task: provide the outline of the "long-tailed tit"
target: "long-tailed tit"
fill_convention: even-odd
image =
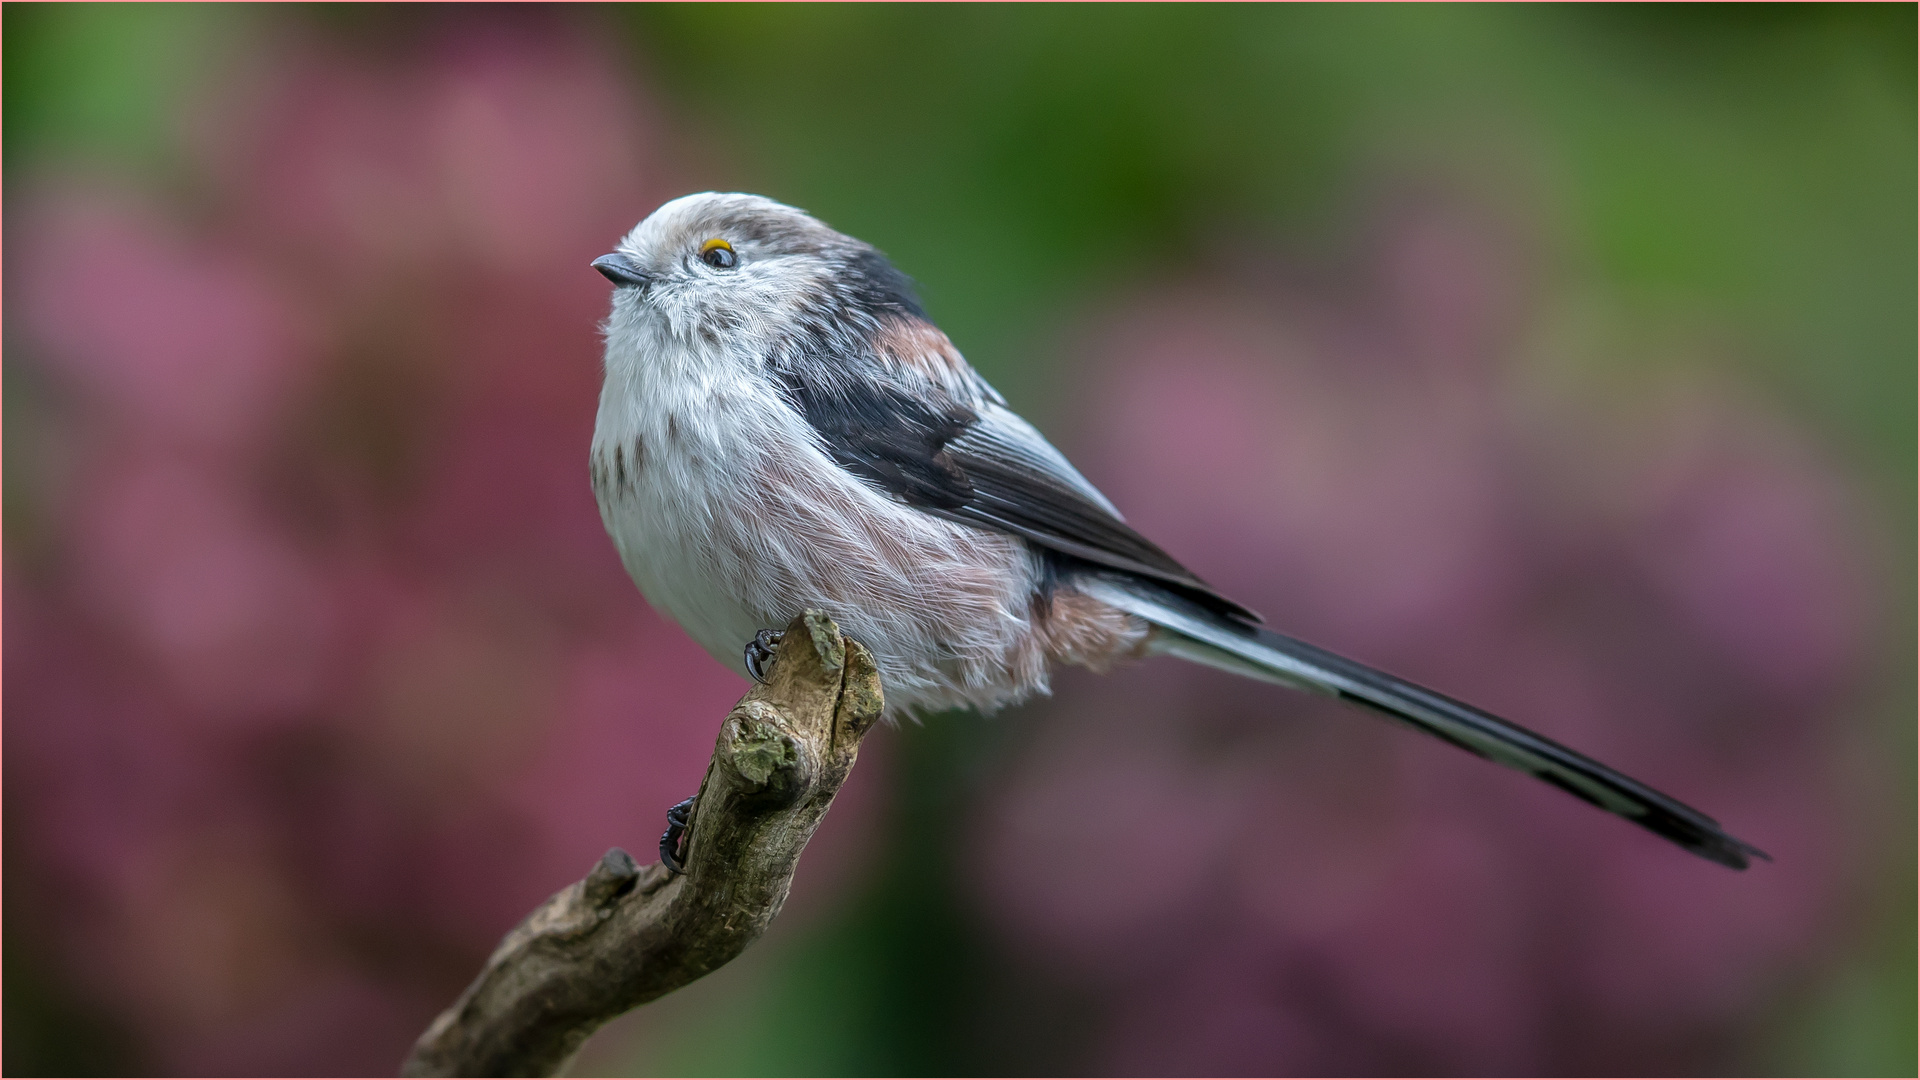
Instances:
[[[1709,859],[1737,869],[1765,853],[1725,833],[1711,818],[1572,750],[1461,702],[1263,627],[1259,616],[1218,592],[1125,523],[1117,509],[971,368],[919,305],[909,280],[878,251],[795,209],[755,195],[702,193],[664,204],[593,265],[617,286],[605,330],[605,378],[592,445],[591,480],[604,523],[637,587],[716,658],[757,678],[774,628],[808,608],[824,609],[874,654],[891,712],[969,706],[992,709],[1046,690],[1053,662],[1101,669],[1141,656],[1164,654],[1361,704],[1480,756],[1536,776]],[[672,867],[676,830],[662,844]]]

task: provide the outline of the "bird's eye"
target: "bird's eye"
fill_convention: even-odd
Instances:
[[[700,258],[709,265],[721,269],[732,269],[737,263],[737,256],[730,244],[725,239],[716,238],[705,241],[700,250]]]

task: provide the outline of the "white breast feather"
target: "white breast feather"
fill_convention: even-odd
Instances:
[[[823,608],[876,656],[891,713],[971,705],[990,709],[1047,689],[1046,659],[1031,626],[1030,604],[1040,571],[1037,557],[1018,539],[938,518],[898,503],[836,465],[771,382],[721,345],[681,337],[659,320],[617,310],[607,326],[612,346],[593,441],[593,475],[602,518],[632,578],[652,605],[681,624],[711,655],[743,673],[742,649],[760,628],[780,629],[805,607]]]

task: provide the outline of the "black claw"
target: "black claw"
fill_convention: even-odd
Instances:
[[[755,682],[763,684],[767,681],[765,677],[765,664],[773,658],[777,646],[784,636],[784,631],[762,629],[745,647],[744,660],[748,672]]]
[[[684,873],[684,867],[680,853],[680,843],[689,821],[689,814],[695,798],[689,797],[667,810],[668,827],[661,839],[659,848],[662,862],[672,875]]]

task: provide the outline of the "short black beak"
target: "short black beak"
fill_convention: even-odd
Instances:
[[[648,274],[637,266],[629,257],[615,253],[601,256],[593,261],[590,265],[618,287],[645,287],[651,280]]]

